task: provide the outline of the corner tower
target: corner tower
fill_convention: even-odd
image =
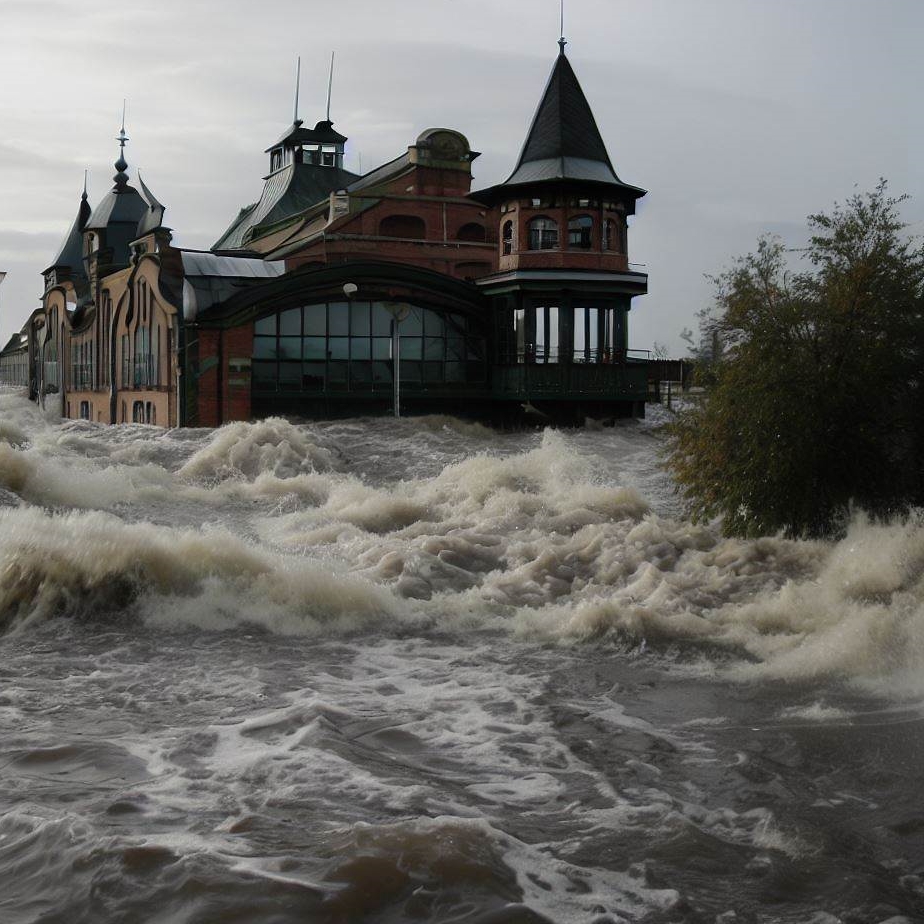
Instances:
[[[504,182],[473,195],[492,207],[497,227],[497,272],[477,283],[493,301],[499,364],[517,368],[501,380],[516,383],[515,395],[536,406],[541,381],[546,382],[549,397],[569,395],[576,401],[595,394],[619,413],[639,413],[645,397],[644,368],[629,370],[627,324],[632,298],[647,292],[647,275],[629,269],[627,221],[645,190],[622,181],[616,174],[592,111],[564,49],[564,38],[514,169]],[[558,373],[548,369],[541,375],[527,371],[533,365],[558,365]],[[587,414],[609,413],[605,407],[588,407]]]

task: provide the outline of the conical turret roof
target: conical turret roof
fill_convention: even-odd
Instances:
[[[83,251],[82,234],[92,211],[88,201],[88,195],[85,187],[82,195],[78,213],[56,256],[45,272],[51,269],[68,267],[73,275],[83,275]]]
[[[563,43],[533,119],[515,169],[504,183],[484,193],[495,193],[512,186],[531,186],[536,184],[568,182],[600,184],[616,187],[633,198],[638,198],[645,194],[645,190],[623,183],[616,174],[589,104],[564,50]]]

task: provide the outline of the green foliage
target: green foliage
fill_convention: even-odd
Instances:
[[[795,274],[787,271],[787,252],[779,239],[762,238],[756,252],[738,259],[732,268],[716,278],[716,307],[707,325],[724,350],[710,367],[711,382],[705,403],[681,413],[672,427],[668,464],[695,520],[721,516],[727,534],[756,535],[783,530],[791,535],[823,536],[839,529],[853,503],[880,517],[924,502],[924,247],[904,234],[898,211],[903,198],[889,198],[884,180],[872,193],[855,195],[828,214],[808,216],[812,236],[803,253],[812,269]]]

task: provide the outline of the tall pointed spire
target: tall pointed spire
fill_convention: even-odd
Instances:
[[[73,276],[83,275],[83,264],[82,260],[83,252],[82,234],[91,214],[91,207],[88,201],[87,182],[87,172],[85,169],[84,184],[77,215],[48,269],[59,269],[68,268]]]
[[[300,125],[301,123],[298,117],[300,78],[300,56],[297,56],[296,75],[295,90],[294,105],[293,124]]]
[[[120,133],[116,140],[120,143],[120,152],[118,160],[113,164],[116,168],[117,172],[113,178],[117,188],[121,189],[125,187],[129,179],[126,170],[128,166],[124,156],[124,152],[125,144],[129,139],[125,131],[125,122],[126,102],[123,98],[123,104],[122,121]]]
[[[326,119],[329,124],[331,122],[330,115],[332,88],[334,65],[334,58],[335,52],[332,51],[331,56],[328,92],[327,98]]]
[[[513,187],[523,188],[546,184],[593,185],[599,188],[605,185],[622,198],[634,200],[645,194],[645,190],[623,183],[616,175],[592,111],[564,50],[564,40],[562,36],[558,54],[514,170],[505,182],[484,192],[490,199]]]
[[[564,50],[567,42],[564,36],[564,0],[560,0],[560,36],[558,43],[560,50],[559,54],[564,56]]]

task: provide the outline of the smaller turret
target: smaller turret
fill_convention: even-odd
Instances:
[[[86,175],[77,215],[61,246],[51,264],[43,272],[46,290],[66,280],[76,281],[86,281],[86,276],[83,261],[83,249],[82,244],[83,232],[92,211],[88,199]]]

